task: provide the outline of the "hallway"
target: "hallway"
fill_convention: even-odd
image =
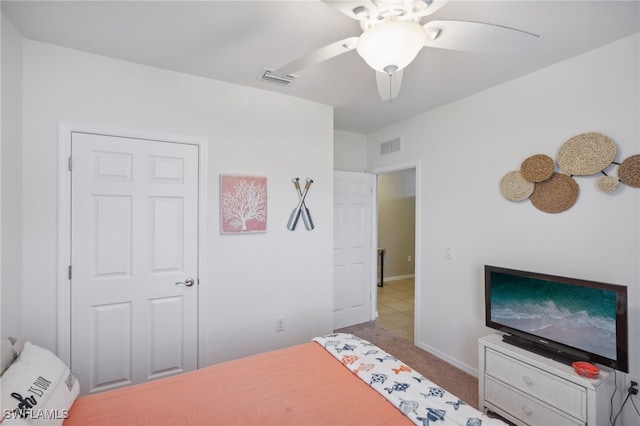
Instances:
[[[404,279],[384,282],[384,287],[377,287],[378,301],[378,317],[376,321],[384,327],[413,342],[414,338],[414,277]]]

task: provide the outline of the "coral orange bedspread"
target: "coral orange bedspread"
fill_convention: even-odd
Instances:
[[[118,425],[301,425],[343,425],[356,424],[379,425],[404,425],[413,423],[387,400],[346,368],[315,341],[289,348],[265,353],[138,385],[78,398],[73,405],[63,426]]]

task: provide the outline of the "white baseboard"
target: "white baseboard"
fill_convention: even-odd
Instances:
[[[429,353],[443,360],[457,368],[477,378],[478,376],[478,369],[461,362],[458,360],[449,356],[442,352],[437,350],[434,348],[421,342],[415,342],[415,345]]]

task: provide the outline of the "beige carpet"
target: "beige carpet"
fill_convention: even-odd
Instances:
[[[415,346],[412,342],[373,322],[361,324],[336,330],[338,332],[350,333],[371,342],[404,362],[409,366],[443,388],[452,393],[472,407],[478,408],[478,380],[473,376],[457,368],[437,357]]]

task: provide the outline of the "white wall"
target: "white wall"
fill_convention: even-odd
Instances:
[[[1,20],[1,62],[2,66],[1,79],[2,88],[1,145],[1,248],[1,328],[2,334],[17,336],[21,335],[21,291],[20,286],[22,277],[21,190],[22,173],[21,169],[21,122],[22,110],[21,106],[22,38],[13,24],[2,13]]]
[[[534,154],[546,154],[554,158],[559,147],[572,136],[597,130],[613,138],[618,148],[617,162],[640,152],[640,37],[636,35],[604,47],[368,135],[368,165],[370,169],[418,159],[421,166],[419,189],[419,240],[421,257],[416,264],[421,272],[419,286],[417,343],[471,372],[477,372],[477,338],[491,331],[484,327],[483,265],[488,264],[622,284],[629,286],[630,319],[630,364],[632,377],[640,377],[640,267],[640,190],[622,185],[615,193],[602,193],[595,188],[595,177],[575,177],[581,191],[577,202],[570,210],[557,214],[542,213],[526,201],[518,203],[507,201],[500,194],[499,181],[507,172],[519,169],[521,161]],[[391,161],[376,155],[379,143],[399,136],[403,137],[403,152]],[[444,259],[444,246],[453,247],[454,259]],[[615,175],[615,166],[607,171]]]
[[[332,329],[332,161],[333,120],[331,107],[287,96],[115,60],[25,39],[23,65],[23,227],[24,233],[23,284],[23,336],[51,349],[56,349],[57,173],[57,125],[62,121],[208,137],[208,184],[207,280],[201,283],[206,309],[201,316],[204,336],[202,365],[302,342]],[[260,175],[268,178],[268,232],[263,235],[219,235],[219,173]],[[316,230],[308,232],[301,228],[293,232],[286,230],[286,220],[299,199],[290,180],[296,176],[315,180],[306,200],[316,222]],[[287,330],[275,333],[275,317],[285,316]]]
[[[335,170],[358,172],[366,172],[367,150],[367,143],[366,136],[361,134],[346,131],[334,130],[334,154],[333,158]]]

